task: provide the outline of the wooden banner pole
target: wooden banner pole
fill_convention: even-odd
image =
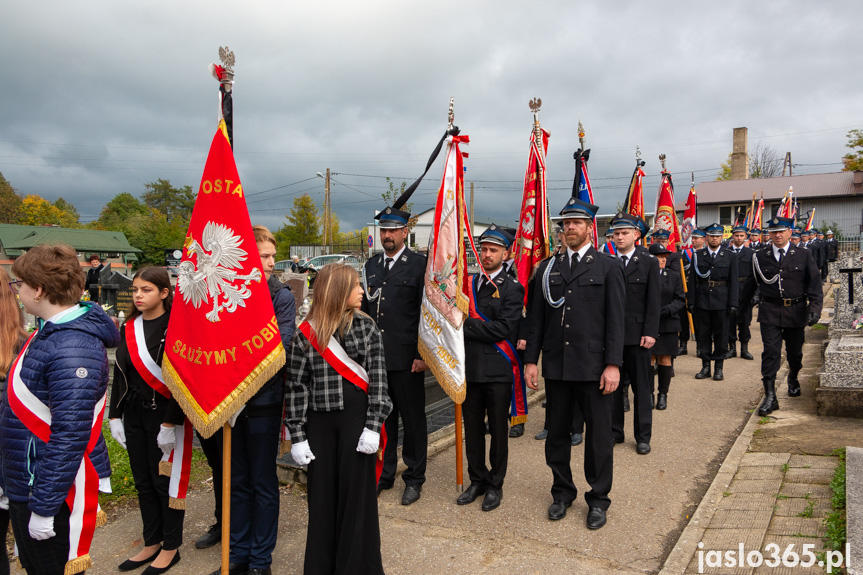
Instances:
[[[462,408],[461,404],[455,403],[455,431],[456,453],[456,480],[458,493],[463,492],[463,462],[462,417]]]
[[[230,530],[231,485],[231,437],[232,427],[226,422],[223,428],[222,480],[222,513],[221,536],[221,575],[229,575]]]

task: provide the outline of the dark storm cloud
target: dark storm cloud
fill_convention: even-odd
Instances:
[[[299,192],[322,201],[323,183],[314,173],[332,168],[334,208],[345,231],[370,222],[387,175],[412,182],[445,127],[448,97],[456,97],[456,123],[470,136],[467,181],[474,181],[477,220],[511,221],[516,218],[532,120],[527,104],[535,95],[543,98],[542,125],[552,132],[548,162],[552,211],[557,211],[570,192],[579,118],[585,124],[595,196],[604,213],[622,200],[639,144],[648,163],[646,202],[652,206],[659,172],[658,153],[666,153],[682,196],[691,170],[699,181],[712,179],[730,151],[733,127],[749,126],[750,147],[760,141],[791,155],[800,166],[794,172],[838,171],[847,129],[863,126],[858,100],[863,80],[847,68],[855,3],[815,4],[631,2],[575,3],[471,2],[406,3],[381,1],[300,3],[152,2],[139,6],[105,2],[89,3],[88,8],[57,2],[21,4],[5,8],[0,40],[6,62],[0,119],[0,169],[19,191],[72,201],[85,220],[95,218],[104,203],[119,192],[142,193],[144,183],[160,178],[197,187],[215,127],[217,84],[205,71],[222,44],[236,51],[235,134],[236,156],[253,221],[278,228]],[[432,207],[442,164],[440,159],[414,197],[415,211]]]

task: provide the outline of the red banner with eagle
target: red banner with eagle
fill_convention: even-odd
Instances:
[[[163,376],[166,384],[196,429],[205,437],[212,435],[285,364],[285,354],[252,229],[225,122],[221,120],[210,149],[183,249],[176,289],[166,337]]]
[[[548,213],[546,175],[546,157],[550,132],[541,129],[541,150],[535,130],[531,132],[529,158],[524,180],[523,200],[514,244],[515,248],[514,259],[518,279],[525,289],[525,306],[527,302],[527,285],[536,266],[550,255],[548,228]]]
[[[663,170],[661,176],[662,178],[656,204],[654,227],[655,230],[665,229],[670,233],[668,244],[668,248],[673,251],[677,251],[677,245],[681,240],[680,226],[675,212],[673,187],[671,175],[668,171]]]

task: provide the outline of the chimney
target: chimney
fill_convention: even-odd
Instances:
[[[731,179],[736,180],[749,178],[748,132],[747,127],[742,127],[733,129],[733,147],[731,157]]]

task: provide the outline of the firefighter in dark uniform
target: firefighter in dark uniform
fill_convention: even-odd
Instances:
[[[752,318],[752,305],[744,307],[738,307],[736,318],[731,318],[729,329],[729,358],[737,357],[737,351],[736,344],[739,338],[740,344],[740,357],[746,360],[753,360],[754,358],[748,349],[748,344],[751,339],[750,325]],[[746,246],[747,230],[744,226],[740,225],[732,228],[732,240],[728,247],[736,255],[738,263],[738,282],[741,289],[751,275],[752,261],[754,254],[754,249]]]
[[[749,231],[749,242],[748,247],[753,250],[757,250],[761,245],[760,239],[761,235],[760,229],[754,228]]]
[[[691,241],[691,247],[681,249],[681,259],[683,263],[684,274],[686,274],[687,292],[692,289],[690,273],[692,254],[703,247],[706,235],[702,229],[695,228],[690,235]],[[696,333],[690,334],[690,324],[689,317],[692,312],[690,306],[679,312],[680,323],[679,342],[679,347],[677,351],[677,356],[689,354],[687,348],[690,336],[698,341]],[[697,328],[693,319],[692,328]],[[697,342],[696,344],[696,356],[698,356]],[[680,280],[683,281],[683,275]]]
[[[405,244],[408,233],[409,213],[393,207],[388,207],[375,217],[379,220],[380,238],[385,251],[369,259],[364,266],[365,292],[361,309],[373,318],[382,334],[387,371],[388,391],[394,406],[385,423],[388,440],[384,456],[384,465],[377,488],[378,493],[393,486],[396,474],[399,420],[401,416],[404,431],[402,457],[407,468],[401,476],[406,485],[401,502],[406,506],[419,499],[425,478],[427,455],[427,423],[425,411],[425,397],[424,372],[427,368],[418,351],[418,331],[427,258],[410,250]]]
[[[787,383],[789,397],[799,396],[801,392],[797,377],[802,365],[802,348],[805,338],[805,328],[818,322],[822,310],[823,296],[820,273],[810,251],[798,248],[789,243],[790,230],[793,220],[789,218],[774,217],[768,224],[772,243],[756,253],[752,264],[753,272],[744,287],[741,299],[744,303],[749,302],[757,291],[760,297],[759,312],[758,316],[763,344],[761,372],[765,395],[764,400],[758,408],[759,415],[766,415],[779,408],[776,396],[775,379],[781,364],[781,347],[784,339],[789,369]]]
[[[834,233],[832,230],[828,229],[826,233],[827,239],[825,240],[826,254],[827,262],[822,270],[822,278],[827,278],[829,268],[828,265],[829,263],[837,261],[839,253],[839,246],[838,242],[834,237]]]
[[[720,381],[724,379],[723,365],[727,352],[729,317],[737,313],[739,290],[737,257],[729,250],[720,246],[724,230],[721,225],[715,223],[705,229],[708,245],[693,254],[693,263],[690,267],[691,281],[688,295],[690,307],[695,311],[695,321],[699,354],[702,360],[702,370],[694,376],[697,380],[711,377],[711,361],[714,362],[713,380]]]
[[[633,425],[637,454],[649,454],[652,429],[651,357],[650,351],[659,335],[659,321],[661,306],[658,261],[642,246],[635,246],[640,235],[637,217],[619,212],[611,222],[618,257],[623,265],[626,288],[626,307],[624,331],[623,373],[627,375],[634,394],[634,414]],[[624,443],[624,423],[623,394],[626,389],[619,389],[614,394],[613,435],[616,443]],[[656,242],[661,231],[667,234],[666,230],[658,230],[653,234]]]
[[[484,273],[475,274],[472,280],[472,296],[477,317],[472,313],[464,322],[466,396],[463,405],[465,444],[470,485],[457,499],[457,505],[471,504],[479,495],[485,494],[482,504],[482,511],[491,511],[499,506],[502,498],[502,487],[507,468],[508,454],[508,424],[514,379],[512,362],[519,363],[515,348],[515,344],[524,304],[524,290],[519,281],[506,273],[503,264],[508,258],[514,238],[504,229],[492,224],[480,238],[480,258]],[[486,416],[490,435],[489,468],[486,464]]]
[[[531,323],[525,356],[525,375],[529,388],[538,389],[537,362],[542,351],[547,405],[548,434],[545,446],[546,461],[553,473],[552,503],[548,510],[549,520],[561,520],[578,495],[572,479],[570,430],[574,403],[578,403],[586,423],[584,466],[585,477],[592,489],[584,495],[588,505],[587,528],[598,529],[605,525],[613,474],[613,444],[612,429],[613,393],[618,386],[623,358],[626,295],[622,263],[615,257],[598,252],[591,244],[596,206],[571,197],[560,214],[563,220],[566,244],[565,252],[541,262],[536,271],[537,290],[530,313]]]

